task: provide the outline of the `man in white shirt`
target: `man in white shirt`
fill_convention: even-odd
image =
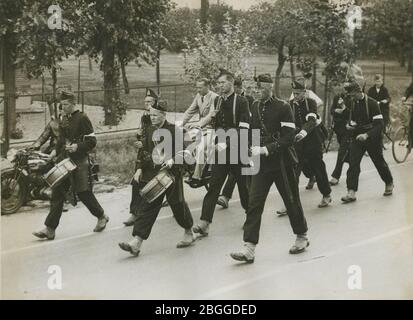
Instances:
[[[202,129],[202,137],[197,147],[196,156],[196,166],[192,178],[194,181],[201,180],[204,169],[207,162],[207,156],[209,153],[210,147],[212,144],[212,129],[211,122],[214,112],[214,103],[215,99],[218,95],[210,90],[210,80],[203,78],[198,80],[196,84],[197,93],[190,107],[185,111],[182,123],[183,126],[186,126],[190,129],[194,129],[198,128]],[[199,120],[194,122],[189,122],[193,117],[195,115],[199,115]]]

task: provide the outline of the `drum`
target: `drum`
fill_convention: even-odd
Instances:
[[[52,189],[56,187],[66,180],[69,177],[70,173],[74,171],[77,167],[75,163],[69,158],[63,160],[56,165],[49,171],[44,175],[44,178],[47,183]]]
[[[140,194],[146,202],[151,203],[166,192],[166,191],[172,184],[175,180],[174,176],[170,173],[168,169],[163,169],[140,190]]]

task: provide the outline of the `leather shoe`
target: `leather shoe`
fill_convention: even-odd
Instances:
[[[54,240],[55,238],[55,231],[51,228],[47,227],[42,230],[37,232],[33,232],[32,234],[37,237],[41,239]]]
[[[332,199],[330,195],[326,196],[323,196],[323,197],[319,205],[318,204],[318,208],[324,208],[329,206],[329,205],[332,201]]]
[[[256,245],[251,243],[246,242],[245,244],[244,242],[244,249],[239,252],[234,252],[229,255],[234,259],[234,260],[249,263],[253,263],[255,259],[255,249]]]
[[[335,186],[338,185],[339,181],[339,180],[335,178],[331,178],[331,181],[330,179],[329,183],[331,186]]]
[[[313,178],[310,178],[306,187],[307,190],[309,190],[313,189],[314,185],[316,182],[316,181],[315,177],[311,177]]]
[[[136,220],[137,220],[137,216],[133,214],[131,214],[129,218],[127,218],[129,219],[125,221],[122,223],[126,226],[133,226]]]
[[[204,237],[208,236],[209,230],[209,223],[205,221],[201,221],[200,225],[193,227],[192,231],[195,233],[197,233]]]
[[[287,210],[285,207],[281,209],[276,211],[276,214],[280,217],[287,215]]]
[[[195,241],[195,239],[193,233],[191,229],[187,229],[189,230],[185,230],[185,231],[183,239],[179,242],[178,242],[176,247],[179,248],[185,248],[191,246]]]
[[[310,245],[310,243],[308,239],[305,235],[298,235],[294,244],[290,249],[289,252],[291,254],[298,254],[304,252],[306,248]]]
[[[392,183],[388,184],[385,187],[385,191],[383,195],[384,196],[391,196],[393,194],[394,184]]]
[[[220,195],[217,201],[217,204],[224,208],[225,209],[227,209],[229,206],[229,202],[227,197],[221,195],[221,197]]]
[[[139,256],[140,252],[140,250],[133,247],[128,243],[124,242],[118,244],[121,249],[130,253],[134,256]]]
[[[249,263],[254,263],[255,258],[253,256],[252,258],[247,256],[245,253],[241,252],[235,252],[230,254],[231,258],[232,258],[237,261]]]
[[[99,218],[96,226],[93,231],[96,232],[101,232],[105,229],[107,224],[109,221],[109,217],[105,215],[102,216],[104,217]]]

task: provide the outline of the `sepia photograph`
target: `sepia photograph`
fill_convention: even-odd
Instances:
[[[413,0],[0,0],[0,120],[1,140],[0,300],[116,300],[157,301],[145,307],[152,318],[171,317],[187,318],[229,316],[253,318],[264,311],[258,301],[275,300],[413,300]]]

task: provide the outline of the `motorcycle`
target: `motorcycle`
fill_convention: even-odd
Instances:
[[[1,176],[1,215],[12,214],[16,212],[29,200],[49,200],[51,195],[51,191],[43,177],[43,175],[49,171],[55,165],[47,154],[29,149],[20,150],[10,149],[7,154],[7,159],[10,163],[9,167],[2,169]]]
[[[208,191],[209,185],[209,181],[211,177],[211,165],[209,164],[205,165],[201,176],[201,180],[196,180],[192,178],[196,167],[196,163],[192,163],[194,164],[189,164],[185,165],[187,179],[183,181],[188,184],[192,188],[198,188],[205,187]],[[194,143],[197,139],[197,135],[202,134],[202,129],[197,127],[187,130],[188,134],[190,138],[190,143]],[[192,159],[196,159],[196,153],[197,151],[196,148],[191,151],[191,155]]]

